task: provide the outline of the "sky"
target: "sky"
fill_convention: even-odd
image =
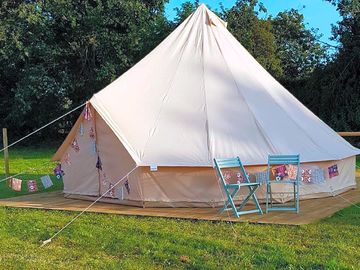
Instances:
[[[259,0],[264,4],[267,9],[268,15],[272,15],[275,16],[278,12],[291,9],[292,8],[298,9],[304,16],[304,20],[307,25],[307,28],[319,28],[318,33],[323,35],[320,40],[336,46],[336,42],[329,39],[331,36],[331,24],[336,24],[337,21],[340,21],[340,17],[334,6],[324,0]],[[203,3],[215,10],[219,8],[219,2],[222,2],[226,8],[232,7],[237,0],[203,0],[199,3]],[[173,19],[176,14],[173,8],[181,6],[179,5],[187,0],[169,0],[169,2],[166,6],[166,14],[169,19]],[[260,18],[267,15],[261,14]]]

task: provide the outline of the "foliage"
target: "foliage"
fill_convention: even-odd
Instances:
[[[80,104],[90,97],[96,91],[100,90],[133,65],[153,48],[167,33],[168,23],[163,17],[164,0],[151,0],[143,1],[137,0],[123,1],[119,0],[53,1],[36,0],[28,1],[6,1],[0,3],[0,93],[2,97],[0,104],[0,124],[11,128],[13,135],[23,134],[55,118],[70,107]]]
[[[275,37],[272,32],[272,22],[267,19],[259,19],[259,12],[266,12],[265,7],[256,0],[238,0],[233,7],[227,10],[223,8],[222,11],[222,16],[224,20],[228,22],[228,28],[230,31],[251,54],[256,58],[258,62],[274,76],[279,77],[283,72],[280,64],[280,60],[276,52],[277,48],[276,47]]]
[[[176,14],[176,16],[174,20],[176,26],[180,24],[188,17],[193,13],[200,4],[199,0],[195,0],[194,2],[187,1],[183,3],[182,3],[180,7],[175,8]]]
[[[317,66],[325,60],[325,50],[317,40],[320,38],[314,29],[307,29],[304,22],[304,17],[298,10],[292,9],[288,11],[279,12],[275,17],[271,19],[272,27],[272,31],[275,37],[277,45],[277,54],[279,55],[283,72],[282,76],[287,79],[306,78],[312,73]]]
[[[333,39],[337,40],[340,44],[338,51],[331,62],[321,66],[316,70],[312,74],[304,87],[305,92],[304,97],[304,101],[317,115],[334,128],[338,130],[353,131],[358,131],[360,124],[360,108],[359,106],[360,94],[360,10],[359,5],[355,5],[359,1],[350,1],[342,0],[340,1],[330,1],[337,6],[337,8],[342,17],[342,19],[337,26],[333,26]]]

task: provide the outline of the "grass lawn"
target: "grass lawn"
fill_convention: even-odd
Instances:
[[[48,238],[77,214],[73,212],[36,210],[0,207],[0,269],[360,269],[360,204],[343,210],[331,217],[314,224],[300,226],[233,224],[221,222],[197,222],[160,218],[129,217],[116,215],[86,213],[64,231],[47,246],[40,248],[40,242]],[[32,150],[19,150],[11,152],[11,168],[13,173],[26,169],[25,167],[47,162],[53,151]],[[50,163],[26,177],[27,179],[50,173],[54,165]],[[0,186],[1,197],[13,195],[6,186]],[[54,179],[57,184],[54,189],[61,188],[61,183]]]
[[[62,180],[58,180],[53,174],[53,170],[56,164],[56,163],[50,161],[51,157],[55,151],[55,149],[43,149],[27,148],[15,149],[15,150],[11,148],[9,151],[10,159],[10,174],[12,175],[24,172],[26,173],[14,177],[24,180],[37,180],[38,192],[46,192],[58,190],[62,190],[63,186]],[[28,194],[26,183],[26,181],[22,182],[22,191],[18,192],[14,191],[7,186],[7,181],[2,181],[0,184],[0,198],[5,198]],[[54,184],[52,187],[45,190],[39,178],[47,174],[50,175],[52,180]],[[0,180],[6,179],[4,172],[4,164],[3,153],[0,153]]]

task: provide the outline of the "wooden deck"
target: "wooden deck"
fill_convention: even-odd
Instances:
[[[260,215],[256,214],[246,215],[236,218],[232,216],[231,212],[227,213],[219,214],[219,209],[213,208],[143,208],[105,203],[97,203],[88,210],[88,212],[107,213],[112,214],[141,216],[158,217],[174,218],[198,220],[221,221],[244,222],[270,224],[280,224],[297,225],[313,223],[325,217],[329,216],[342,209],[349,206],[353,203],[360,203],[360,187],[334,197],[306,200],[300,202],[300,213],[298,214],[287,212],[272,212],[268,214]],[[91,203],[87,201],[65,198],[61,192],[52,192],[50,193],[44,193],[21,196],[8,199],[4,199],[0,200],[0,206],[5,206],[23,208],[50,209],[54,210],[81,211]],[[358,187],[360,178],[358,181]]]

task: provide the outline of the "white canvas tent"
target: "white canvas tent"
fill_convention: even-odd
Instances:
[[[145,58],[116,80],[91,98],[89,104],[92,114],[91,120],[85,120],[82,113],[67,138],[54,156],[54,160],[61,160],[64,171],[64,192],[69,195],[86,196],[98,196],[108,189],[110,183],[115,183],[127,173],[137,166],[136,170],[128,177],[127,186],[120,185],[107,201],[145,206],[149,205],[196,206],[217,205],[223,201],[223,195],[212,165],[212,158],[239,156],[250,173],[264,170],[268,154],[300,154],[302,163],[307,166],[317,166],[325,171],[326,181],[320,185],[301,185],[301,198],[312,198],[331,195],[355,187],[355,157],[360,151],[347,142],[303,105],[272,77],[241,45],[226,28],[226,24],[202,4],[198,9]],[[327,173],[327,166],[337,164],[340,175],[329,179]],[[95,167],[99,155],[102,165],[101,171]],[[74,140],[81,148],[76,152],[71,145]],[[264,189],[260,189],[258,196],[264,198]],[[93,130],[96,134],[95,139],[88,134]],[[149,166],[157,166],[157,171],[151,171]],[[290,199],[282,194],[281,201]],[[96,142],[97,154],[92,150]]]

